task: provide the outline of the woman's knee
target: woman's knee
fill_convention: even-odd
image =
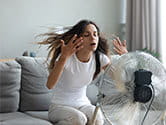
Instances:
[[[72,109],[74,110],[65,110],[64,112],[64,110],[56,112],[55,110],[53,111],[49,111],[49,115],[48,116],[50,121],[54,123],[58,123],[58,125],[60,124],[61,125],[61,124],[64,125],[86,125],[88,120],[85,114],[82,112],[78,110]]]
[[[85,114],[81,113],[78,113],[72,116],[71,117],[70,121],[74,124],[72,125],[86,125],[88,120],[87,121],[87,116],[86,118]]]
[[[92,119],[94,115],[94,112],[96,107],[92,105],[86,105],[80,108],[80,110],[86,114],[88,118],[88,125],[90,124],[91,125]],[[99,109],[97,113],[97,115],[95,121],[95,125],[103,125],[104,123],[104,119],[102,111]]]
[[[61,120],[59,120],[58,123],[57,121],[55,125],[86,125],[87,123],[87,118],[83,116],[69,116],[68,118]]]

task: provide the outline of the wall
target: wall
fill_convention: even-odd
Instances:
[[[99,26],[104,33],[110,38],[110,34],[115,33],[119,33],[119,26],[121,19],[121,10],[122,12],[121,6],[122,0],[0,0],[0,18],[1,16],[0,23],[0,58],[13,58],[22,55],[24,51],[28,50],[29,51],[37,52],[37,56],[46,56],[47,54],[46,46],[38,48],[40,47],[32,42],[38,41],[35,38],[36,35],[49,31],[48,28],[55,26],[70,26],[74,24],[81,19],[89,19],[95,21]]]

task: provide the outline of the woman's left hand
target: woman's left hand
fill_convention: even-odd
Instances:
[[[125,40],[121,42],[122,41],[118,38],[120,37],[115,37],[117,38],[113,39],[114,50],[120,55],[127,53],[128,53],[127,47],[126,40]]]

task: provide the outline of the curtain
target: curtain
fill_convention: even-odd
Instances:
[[[160,0],[127,0],[127,12],[126,16],[127,20],[126,25],[126,39],[128,43],[128,49],[129,51],[133,51],[142,49],[147,48],[148,50],[156,52],[160,54],[161,53],[161,49],[160,30],[160,26],[159,19],[160,21],[159,8],[160,3],[159,5]]]
[[[165,0],[161,0],[160,4],[161,6],[160,5],[161,19],[160,18],[161,26],[161,39],[162,49],[162,53],[161,58],[162,56],[162,61],[165,67],[166,67],[166,48],[165,50],[166,44],[166,36],[165,38],[166,32],[165,28],[166,26],[166,16],[165,12],[166,14],[166,9],[165,4],[166,6],[166,1]]]

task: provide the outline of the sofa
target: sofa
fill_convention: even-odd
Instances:
[[[48,64],[48,63],[45,57],[34,57],[22,56],[14,59],[0,60],[0,125],[51,125],[54,123],[49,122],[48,117],[48,109],[50,102],[52,94],[52,90],[48,89],[45,84],[46,84],[47,78],[49,73],[47,68]],[[93,105],[95,103],[97,99],[95,95],[97,95],[97,89],[93,85],[88,88],[89,96],[92,100]]]
[[[45,84],[46,84],[47,78],[49,73],[47,68],[48,64],[45,57],[34,57],[22,56],[14,59],[6,60],[0,60],[0,125],[52,125],[55,123],[51,123],[48,119],[48,109],[50,102],[52,94],[52,90],[48,89]],[[87,95],[90,99],[93,104],[96,104],[98,91],[96,86],[93,84],[88,87],[87,91]],[[113,125],[127,125],[129,124],[124,121],[117,121],[113,123],[115,124]],[[112,58],[112,62],[115,63],[117,58]],[[110,113],[109,111],[109,107],[105,107],[108,114]],[[143,125],[151,125],[147,122],[151,120],[149,119],[148,119],[146,124]],[[107,124],[106,122],[105,125]]]
[[[45,85],[47,78],[48,74],[47,65],[45,59],[46,58],[38,58],[26,57],[22,56],[12,60],[8,60],[2,61],[0,63],[0,125],[52,125],[48,120],[48,109],[50,101],[51,95],[51,90],[47,89]]]

